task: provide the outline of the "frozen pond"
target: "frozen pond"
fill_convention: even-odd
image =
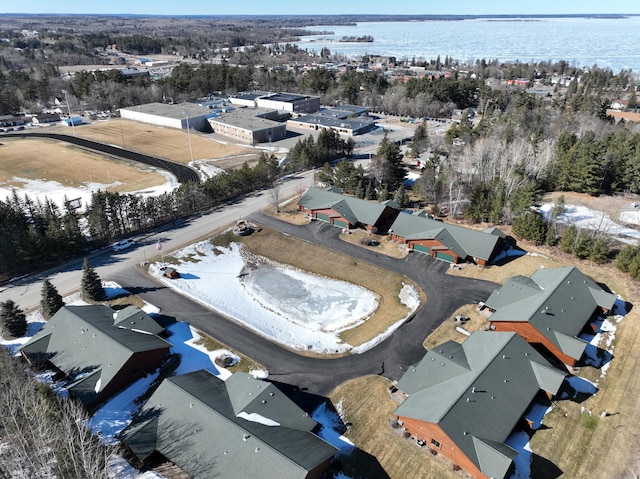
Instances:
[[[366,289],[349,283],[322,278],[282,267],[275,267],[268,264],[262,264],[245,278],[245,285],[249,294],[254,300],[291,321],[310,329],[325,331],[339,331],[358,323],[370,316],[377,307],[377,301],[374,295]]]
[[[358,353],[365,351],[393,333],[420,305],[419,296],[412,286],[405,285],[399,293],[399,299],[406,307],[406,314],[385,331],[365,344],[355,347],[341,341],[339,333],[363,323],[377,310],[379,299],[374,293],[357,285],[329,279],[268,262],[263,258],[255,258],[239,244],[233,243],[226,247],[214,247],[208,240],[189,246],[172,254],[172,262],[183,277],[172,280],[163,278],[159,263],[150,264],[149,273],[165,284],[240,323],[264,337],[297,350],[310,350],[323,353],[351,352]]]

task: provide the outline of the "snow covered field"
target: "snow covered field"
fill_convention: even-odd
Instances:
[[[369,349],[394,331],[419,305],[418,293],[412,287],[406,286],[401,290],[400,299],[407,307],[407,314],[391,328],[370,342],[357,347],[341,342],[338,333],[363,323],[375,312],[379,299],[371,292],[359,286],[313,275],[270,263],[250,255],[238,243],[232,243],[228,248],[214,247],[210,242],[204,241],[187,247],[173,254],[178,263],[177,268],[183,278],[170,280],[162,276],[162,263],[151,264],[148,272],[167,285],[239,322],[271,340],[298,350],[311,350],[322,353],[348,351],[359,353]]]
[[[103,191],[110,187],[114,187],[119,185],[119,183],[106,184],[94,182],[86,182],[82,187],[67,187],[56,181],[37,180],[22,178],[13,178],[14,182],[23,183],[20,187],[14,188],[21,199],[27,194],[33,201],[37,199],[44,203],[45,197],[55,202],[58,206],[63,207],[65,199],[73,199],[80,198],[84,209],[90,202],[91,196],[93,192],[101,190]],[[161,185],[143,190],[129,192],[132,194],[138,194],[146,196],[157,196],[173,190],[179,186],[176,178],[171,174],[162,170],[157,170],[157,173],[162,174],[167,180]],[[0,187],[0,201],[12,196],[12,188],[4,187]]]
[[[562,215],[560,215],[559,220],[562,224],[573,225],[581,229],[598,230],[611,237],[627,244],[635,245],[640,237],[640,231],[622,226],[614,221],[605,213],[582,206],[567,204]],[[629,224],[635,224],[640,225],[640,210],[631,210],[620,212],[620,219]],[[554,208],[554,203],[546,203],[541,206],[540,210],[544,217],[548,219],[550,212]]]

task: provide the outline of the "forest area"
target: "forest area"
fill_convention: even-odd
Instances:
[[[381,72],[326,69],[322,63],[348,62],[325,49],[318,58],[288,42],[303,33],[301,20],[281,21],[277,30],[268,21],[249,24],[233,20],[204,21],[187,26],[186,20],[159,24],[95,17],[90,32],[71,20],[58,19],[56,25],[20,24],[20,28],[38,28],[44,33],[29,39],[3,24],[0,36],[9,39],[0,46],[0,114],[14,114],[50,104],[62,89],[68,90],[72,102],[93,110],[108,110],[157,101],[187,101],[217,93],[227,94],[254,89],[319,95],[323,105],[354,104],[368,107],[373,112],[412,118],[452,118],[457,111],[477,111],[479,122],[463,116],[441,136],[430,137],[423,125],[418,127],[406,156],[421,159],[424,167],[414,186],[403,185],[405,170],[401,148],[384,138],[367,172],[347,161],[331,166],[331,160],[350,156],[355,141],[324,132],[316,142],[310,137],[296,143],[284,168],[278,168],[274,158],[264,157],[255,168],[244,167],[200,184],[188,184],[159,197],[142,199],[131,195],[102,192],[94,194],[92,204],[82,217],[49,202],[42,204],[16,194],[0,203],[0,223],[8,233],[0,238],[0,262],[6,280],[38,264],[54,263],[99,245],[167,223],[221,203],[229,198],[271,185],[281,174],[324,165],[320,179],[359,197],[381,200],[392,198],[402,206],[427,206],[431,213],[469,221],[513,225],[515,233],[536,243],[559,244],[565,232],[561,226],[530,211],[545,191],[571,191],[595,195],[640,193],[640,131],[635,123],[616,122],[605,113],[613,99],[627,98],[629,108],[636,108],[636,79],[633,72],[593,68],[583,71],[563,62],[501,64],[496,61],[478,60],[463,74],[453,59],[411,60],[410,64],[447,72],[451,75],[416,77],[401,81]],[[68,79],[59,73],[64,64],[95,64],[104,60],[103,47],[111,43],[134,54],[182,52],[196,63],[180,63],[165,78],[126,77],[118,70],[80,72]],[[599,232],[577,232],[563,247],[595,261],[612,261],[618,248]],[[557,76],[571,81],[564,86],[556,84],[547,98],[527,93],[525,88],[507,85],[506,80],[523,77],[531,84],[550,86]]]

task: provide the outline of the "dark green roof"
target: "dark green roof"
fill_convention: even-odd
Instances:
[[[522,276],[511,277],[501,288],[494,291],[484,303],[495,311],[490,318],[491,322],[509,321],[528,322],[561,351],[576,360],[580,359],[587,343],[583,340],[577,337],[598,306],[610,310],[617,299],[612,293],[605,291],[592,280],[575,267],[539,269],[529,278]]]
[[[442,429],[480,470],[489,477],[504,479],[517,453],[504,443],[540,389],[555,394],[564,380],[566,373],[556,369],[518,335],[514,333],[488,332],[475,332],[462,344],[450,341],[429,351],[419,363],[409,369],[398,383],[398,388],[410,395],[396,410],[394,414],[440,425]]]
[[[254,379],[244,374],[235,374],[225,382],[205,370],[173,377],[164,380],[123,435],[124,442],[143,460],[155,450],[177,465],[195,479],[222,477],[231,479],[253,477],[303,478],[313,469],[334,455],[338,450],[310,432],[317,424],[272,384]]]
[[[104,305],[89,305],[85,306],[63,306],[21,349],[31,360],[46,359],[59,369],[72,378],[73,382],[70,388],[84,402],[89,402],[110,383],[133,354],[170,348],[171,344],[155,335],[131,330],[114,325],[114,310]]]
[[[145,312],[136,307],[128,306],[123,309],[117,311],[114,315],[114,325],[125,328],[138,331],[146,332],[150,334],[157,335],[161,334],[165,329],[154,320]]]
[[[353,225],[360,223],[367,225],[374,225],[377,223],[385,209],[391,207],[380,203],[343,195],[332,191],[315,188],[309,188],[302,196],[299,201],[299,205],[311,210],[332,209],[339,214]]]
[[[392,233],[408,240],[419,240],[436,239],[461,258],[471,257],[489,261],[494,253],[501,236],[492,232],[479,231],[417,215],[402,213],[397,216],[391,227]]]

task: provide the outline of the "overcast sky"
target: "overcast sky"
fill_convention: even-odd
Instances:
[[[176,15],[220,15],[239,14],[254,15],[277,14],[360,14],[364,13],[377,14],[554,14],[617,13],[640,14],[640,3],[636,0],[539,0],[535,1],[493,0],[457,0],[453,1],[415,0],[327,0],[316,2],[301,0],[243,0],[236,2],[217,0],[191,0],[183,2],[164,0],[105,0],[98,2],[91,0],[31,0],[19,1],[1,0],[0,13],[68,13],[83,14],[90,13],[113,14],[124,13],[137,14]]]

